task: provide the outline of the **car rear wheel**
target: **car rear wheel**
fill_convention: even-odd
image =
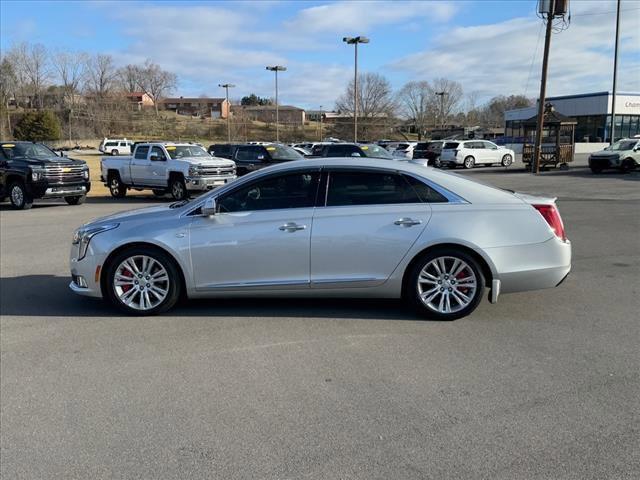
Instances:
[[[108,184],[111,196],[115,198],[122,198],[126,196],[127,191],[126,186],[122,183],[120,179],[119,174],[115,173],[110,173],[108,179]]]
[[[602,173],[603,169],[599,167],[595,167],[594,166],[590,167],[590,171],[591,170],[593,174],[598,174]]]
[[[111,152],[112,157],[113,156],[115,156],[119,155],[119,151],[117,149],[113,149]]]
[[[508,167],[513,163],[513,159],[511,155],[509,154],[507,154],[502,157],[501,165],[504,167]]]
[[[632,158],[628,158],[624,160],[623,159],[620,170],[625,173],[631,172],[634,168],[635,164]]]
[[[129,314],[140,315],[154,315],[165,311],[174,306],[179,297],[181,289],[181,281],[179,271],[174,260],[166,253],[158,249],[140,246],[129,248],[117,254],[106,267],[103,291],[106,297],[113,305]]]
[[[441,168],[442,166],[442,164],[439,156],[435,158],[434,165],[437,168]]]
[[[406,285],[405,296],[415,309],[424,317],[435,320],[454,320],[468,315],[474,311],[481,300],[484,290],[485,281],[480,265],[472,256],[460,250],[447,248],[435,250],[424,255],[414,264],[409,274]]]
[[[23,210],[32,208],[33,202],[33,198],[26,190],[24,186],[21,182],[13,182],[9,188],[9,193],[10,201],[13,207],[13,208]]]
[[[84,203],[86,199],[86,195],[81,195],[83,196],[70,196],[64,197],[65,201],[70,205],[79,205]]]
[[[176,200],[185,200],[188,196],[188,192],[183,178],[174,177],[171,181],[170,186],[170,190],[172,197]]]
[[[463,164],[465,169],[469,169],[473,168],[475,164],[475,159],[471,156],[469,156],[464,159],[464,164]]]

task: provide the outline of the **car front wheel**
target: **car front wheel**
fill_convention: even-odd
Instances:
[[[405,293],[408,300],[421,315],[429,319],[438,320],[454,320],[468,315],[473,312],[478,305],[483,295],[485,280],[478,262],[470,255],[462,251],[454,249],[438,249],[422,256],[413,266],[408,276]]]
[[[33,198],[27,191],[23,184],[19,182],[14,182],[9,188],[9,193],[10,201],[13,207],[13,208],[22,210],[31,208],[33,204]]]
[[[108,184],[111,195],[115,198],[122,198],[126,196],[127,189],[125,185],[123,185],[118,174],[114,173],[109,175],[108,180]]]
[[[180,296],[181,284],[179,272],[175,262],[169,255],[158,249],[143,246],[129,248],[119,253],[111,259],[106,268],[103,292],[110,303],[129,314],[140,315],[154,315],[165,311],[174,306]]]
[[[170,187],[170,191],[172,196],[175,200],[182,200],[187,198],[188,193],[185,182],[182,178],[176,178],[171,179]]]

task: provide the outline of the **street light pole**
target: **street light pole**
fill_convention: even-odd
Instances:
[[[615,115],[616,109],[615,109],[617,90],[617,73],[618,55],[619,35],[620,13],[621,5],[621,1],[619,0],[617,2],[616,27],[616,35],[615,39],[614,60],[613,81],[612,102],[611,125],[610,145],[615,142]]]
[[[225,88],[226,93],[227,111],[227,127],[228,139],[228,143],[231,143],[231,135],[230,116],[231,112],[229,100],[229,88],[232,88],[236,86],[233,84],[225,83],[227,84],[220,84],[217,86],[224,88]]]
[[[441,123],[441,127],[444,132],[445,123],[444,114],[444,96],[449,94],[445,91],[440,91],[442,92],[436,92],[435,94],[440,97],[440,113],[441,119],[440,117]]]
[[[343,42],[349,44],[353,44],[355,48],[354,67],[354,143],[357,143],[357,128],[358,106],[358,43],[369,43],[370,40],[366,37],[362,36],[358,36],[356,37],[343,37]]]
[[[323,113],[322,109],[323,107],[324,106],[320,105],[320,115],[319,122],[320,120],[319,129],[320,130],[319,137],[319,141],[322,141],[322,135],[323,123],[322,125],[323,119]]]
[[[279,142],[279,115],[278,92],[278,71],[286,71],[286,67],[277,65],[275,66],[267,66],[266,69],[275,73],[275,96],[276,118],[276,142]]]

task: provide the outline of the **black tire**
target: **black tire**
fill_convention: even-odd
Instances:
[[[591,166],[590,169],[591,170],[593,174],[601,174],[603,170],[602,168],[598,167]]]
[[[112,197],[117,198],[122,198],[126,196],[127,190],[126,185],[122,184],[120,177],[118,173],[111,172],[108,175],[107,183]]]
[[[475,161],[474,157],[470,156],[466,156],[468,157],[465,157],[463,165],[465,169],[470,169],[474,167],[475,165]]]
[[[84,203],[86,199],[86,195],[81,195],[83,196],[70,196],[64,197],[65,201],[70,205],[79,205]]]
[[[407,274],[404,292],[405,300],[422,316],[428,319],[449,321],[464,317],[470,314],[476,309],[484,294],[485,280],[481,267],[475,258],[464,251],[453,248],[440,248],[425,253],[415,262]],[[438,311],[421,300],[421,295],[428,295],[428,291],[420,292],[418,282],[422,272],[432,261],[446,256],[445,262],[446,268],[453,268],[455,259],[464,262],[466,265],[460,273],[451,280],[437,277],[434,281],[426,278],[425,282],[437,281],[443,283],[433,285],[433,289],[437,289],[433,301],[437,301],[446,295],[450,300],[451,312],[445,313]],[[455,286],[455,280],[472,277],[475,281],[475,287],[468,287]],[[461,293],[465,295],[472,291],[468,304],[464,306],[456,299],[456,295]],[[421,283],[425,290],[432,287],[425,283]],[[453,303],[456,303],[455,308],[463,307],[453,311]],[[437,272],[429,267],[427,271]],[[454,288],[456,293],[447,293],[453,291]],[[460,277],[460,275],[467,275],[467,277]],[[468,271],[473,272],[473,277]]]
[[[171,178],[169,186],[170,193],[175,200],[183,200],[188,198],[188,193],[184,179],[178,176]]]
[[[23,183],[17,181],[12,183],[9,188],[9,198],[12,205],[14,209],[23,210],[30,209],[33,204],[33,198],[27,191]]]
[[[113,149],[111,152],[112,157],[113,156],[115,156],[119,155],[119,151],[117,149]]]
[[[632,171],[635,167],[634,159],[628,158],[622,161],[620,169],[622,173],[628,173]]]
[[[440,156],[436,157],[436,158],[434,162],[434,167],[437,168],[442,168],[442,164],[440,160]]]
[[[154,189],[152,190],[153,194],[157,197],[161,197],[164,196],[167,192],[166,190],[162,189]]]
[[[150,246],[134,246],[125,249],[110,258],[105,268],[102,280],[102,290],[103,296],[114,306],[127,314],[140,316],[155,315],[166,311],[174,306],[180,297],[182,286],[182,278],[178,267],[174,259],[164,251]],[[160,263],[167,273],[168,279],[168,291],[165,298],[159,304],[152,308],[144,310],[135,309],[127,305],[121,301],[118,295],[114,284],[116,271],[122,262],[131,257],[137,255],[141,255],[153,258],[156,262]]]
[[[501,164],[504,167],[509,167],[513,162],[513,158],[511,154],[507,154],[502,157]]]

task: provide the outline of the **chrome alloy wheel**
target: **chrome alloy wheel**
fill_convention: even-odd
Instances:
[[[22,204],[24,200],[24,195],[23,191],[21,187],[15,184],[11,190],[11,199],[14,205],[22,205]]]
[[[134,255],[124,260],[116,269],[113,280],[113,287],[117,297],[125,305],[135,310],[142,311],[153,309],[163,302],[168,295],[170,284],[169,276],[164,266],[154,258],[144,255]]]
[[[121,188],[120,183],[117,177],[112,177],[109,183],[109,185],[110,193],[114,196],[118,195],[119,194],[120,186]]]
[[[172,186],[172,196],[176,199],[180,199],[184,198],[185,194],[185,192],[183,184],[179,181],[175,181]]]
[[[456,257],[444,256],[435,258],[428,263],[421,271],[418,277],[418,291],[421,302],[430,309],[438,313],[445,314],[455,313],[467,307],[473,300],[476,293],[478,282],[473,269],[464,261]]]

